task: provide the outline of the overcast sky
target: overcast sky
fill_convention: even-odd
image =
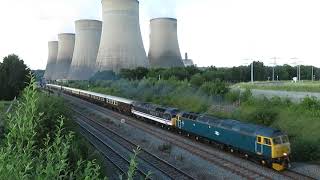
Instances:
[[[268,64],[274,61],[269,58],[278,57],[277,63],[294,63],[293,57],[297,57],[302,64],[308,64],[320,67],[320,0],[315,0],[140,0],[140,24],[145,47],[147,53],[149,48],[149,19],[156,17],[173,17],[178,19],[178,33],[181,53],[187,52],[198,66],[234,66],[246,64],[250,61],[244,59],[259,59]],[[0,0],[0,58],[12,53],[16,53],[33,69],[44,69],[47,61],[47,41],[57,40],[57,34],[63,32],[74,32],[74,20],[90,18],[101,20],[101,0]]]

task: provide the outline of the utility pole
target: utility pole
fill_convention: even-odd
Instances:
[[[250,61],[251,71],[251,83],[254,83],[254,59],[242,59],[247,62],[243,65],[249,66],[249,62],[247,61]]]
[[[251,83],[254,83],[254,60],[251,64]]]
[[[300,81],[301,80],[300,76],[301,74],[300,69],[300,65],[298,63],[300,62],[296,61],[299,59],[295,57],[290,59],[294,60],[294,63],[297,67],[297,80]]]
[[[312,65],[312,83],[314,80],[314,67]]]
[[[272,79],[272,81],[275,81],[275,66],[277,65],[276,61],[278,61],[276,60],[280,58],[277,57],[272,57],[274,58],[270,58],[274,60],[273,65]],[[277,77],[277,79],[278,79],[278,78]]]

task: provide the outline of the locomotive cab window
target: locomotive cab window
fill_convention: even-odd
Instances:
[[[259,135],[257,138],[257,142],[260,143],[262,143],[262,139]]]
[[[277,138],[273,138],[273,142],[275,145],[280,144],[282,144],[281,138],[279,137],[275,137]]]
[[[264,138],[264,144],[269,145],[271,145],[271,140],[268,138]]]
[[[288,143],[289,141],[288,136],[284,135],[286,136],[282,136],[282,142],[284,143]]]

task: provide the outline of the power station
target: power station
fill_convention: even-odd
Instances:
[[[147,59],[145,50],[143,44],[140,28],[139,19],[139,2],[136,0],[102,0],[103,24],[101,40],[98,54],[97,58],[96,69],[98,71],[111,70],[115,72],[119,72],[123,68],[132,69],[139,67],[149,67],[149,63]]]
[[[183,63],[181,55],[178,41],[177,28],[177,20],[172,18],[157,18],[150,21],[150,47],[148,55],[150,62],[151,68],[161,68],[180,67],[184,67],[184,63]]]
[[[57,61],[53,78],[55,80],[60,80],[67,79],[68,77],[69,70],[73,55],[75,42],[75,34],[69,33],[63,33],[58,35],[59,45],[58,52]]]
[[[75,46],[71,65],[70,67],[68,79],[71,80],[89,80],[93,75],[95,71],[96,58],[98,53],[101,35],[102,27],[102,22],[95,20],[79,20],[75,22],[75,29],[76,33]]]
[[[52,77],[55,70],[56,62],[57,62],[58,46],[58,41],[49,41],[48,44],[48,57],[47,64],[45,72],[44,77],[46,80],[53,80],[53,77]]]
[[[46,80],[89,80],[97,71],[111,71],[119,73],[121,69],[134,69],[138,67],[153,68],[166,68],[192,66],[193,62],[187,56],[182,60],[178,39],[177,26],[177,19],[165,17],[150,19],[150,46],[147,58],[144,47],[140,28],[139,11],[139,0],[101,0],[102,8],[102,21],[86,19],[75,21],[75,28],[76,34],[70,33],[63,33],[58,35],[58,41],[49,41],[49,47],[48,60],[45,74],[44,76]]]

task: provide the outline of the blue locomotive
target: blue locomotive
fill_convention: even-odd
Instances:
[[[176,128],[188,133],[205,138],[216,143],[223,144],[223,147],[233,152],[236,151],[247,156],[254,157],[254,159],[258,160],[263,164],[271,167],[276,170],[280,171],[283,170],[289,166],[290,144],[287,135],[279,130],[272,128],[242,122],[234,120],[224,119],[220,119],[204,115],[192,113],[183,112],[178,114],[177,118],[173,120],[176,121]]]

